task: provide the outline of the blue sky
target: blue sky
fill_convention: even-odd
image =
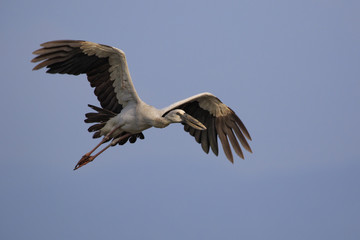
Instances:
[[[19,2],[3,0],[0,10],[2,86],[0,92],[2,111],[0,122],[2,127],[0,171],[0,239],[251,239],[360,239],[359,145],[360,141],[359,113],[360,93],[360,5],[358,1],[89,1],[63,1],[54,3],[36,0]],[[157,107],[164,107],[176,101],[201,92],[211,92],[232,108],[245,123],[253,139],[251,145],[254,153],[245,155],[246,160],[236,159],[234,164],[229,163],[223,153],[216,157],[212,153],[206,155],[192,137],[184,132],[181,125],[174,125],[162,130],[152,129],[145,131],[145,140],[108,150],[92,163],[76,171],[71,170],[83,154],[97,144],[86,130],[89,126],[83,122],[85,113],[89,111],[87,104],[99,105],[84,76],[51,75],[42,70],[33,72],[32,53],[42,42],[58,39],[82,39],[115,46],[125,51],[133,81],[138,92],[144,101]]]

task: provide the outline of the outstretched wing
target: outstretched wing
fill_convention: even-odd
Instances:
[[[141,101],[133,85],[126,60],[125,54],[122,50],[109,46],[86,41],[76,40],[59,40],[48,42],[41,44],[42,48],[32,52],[37,55],[31,62],[41,62],[32,69],[37,70],[44,67],[48,68],[47,73],[73,74],[72,75],[86,74],[91,86],[101,105],[105,112],[109,112],[115,115],[119,113],[129,102],[133,102],[137,103]],[[119,143],[123,144],[129,140],[133,144],[137,138],[144,138],[143,133],[139,133],[131,136]],[[102,122],[89,128],[90,132],[98,130],[106,123]],[[94,114],[98,117],[103,116],[99,112]],[[100,137],[100,135],[94,135],[94,137]]]
[[[132,82],[124,52],[119,49],[109,46],[86,41],[74,40],[59,40],[57,41],[52,41],[41,44],[42,48],[32,53],[38,55],[31,62],[41,62],[32,69],[37,70],[44,67],[48,68],[47,73],[56,73],[78,75],[84,73],[86,74],[91,86],[95,88],[94,92],[103,108],[118,114],[129,102],[136,102],[140,101]]]
[[[244,159],[244,156],[238,141],[239,140],[241,144],[247,151],[252,152],[252,151],[246,139],[251,140],[251,138],[245,126],[240,119],[235,113],[234,111],[224,104],[215,96],[209,93],[201,93],[173,104],[163,109],[163,117],[172,110],[177,109],[182,109],[189,114],[204,124],[208,128],[205,130],[197,130],[187,125],[184,126],[184,130],[194,136],[196,141],[200,143],[204,152],[208,153],[210,147],[216,156],[218,155],[218,144],[217,137],[219,137],[225,154],[229,161],[233,162],[233,157],[229,142],[230,142],[237,155]]]

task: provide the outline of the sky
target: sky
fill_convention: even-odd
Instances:
[[[2,86],[0,90],[1,109],[0,210],[0,239],[235,239],[260,240],[271,239],[360,239],[360,151],[360,111],[360,2],[347,0],[257,1],[66,1],[5,1],[0,3],[0,65]],[[245,161],[237,157],[232,165],[221,150],[217,158],[211,152],[207,155],[181,125],[174,124],[165,129],[149,129],[144,132],[145,140],[108,149],[93,162],[76,171],[72,170],[80,157],[98,143],[86,129],[90,126],[84,123],[84,114],[90,110],[86,104],[99,105],[85,76],[55,75],[45,74],[45,70],[33,71],[32,54],[43,42],[59,39],[81,39],[118,47],[125,52],[134,84],[141,98],[147,103],[160,108],[201,92],[211,92],[234,110],[244,122],[252,137],[252,154],[245,152]]]

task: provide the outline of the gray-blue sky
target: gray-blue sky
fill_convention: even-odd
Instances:
[[[54,3],[47,1],[3,1],[0,10],[2,86],[0,90],[2,106],[0,122],[2,127],[0,173],[0,239],[223,239],[359,239],[360,210],[359,171],[360,116],[359,112],[360,88],[360,7],[357,1],[318,1],[62,1]],[[82,39],[115,46],[125,51],[135,86],[143,99],[150,104],[160,107],[200,92],[211,91],[237,112],[245,123],[253,138],[253,154],[246,154],[246,161],[236,159],[234,166],[228,162],[222,152],[219,157],[204,154],[200,146],[179,126],[172,126],[164,130],[146,130],[144,141],[110,149],[94,162],[75,172],[71,170],[81,156],[97,143],[86,130],[88,126],[83,121],[88,103],[98,105],[84,76],[50,75],[42,71],[32,72],[31,53],[43,42],[57,39]]]

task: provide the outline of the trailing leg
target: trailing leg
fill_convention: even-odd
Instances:
[[[105,136],[101,142],[93,149],[89,152],[84,155],[75,166],[74,170],[76,170],[81,167],[92,161],[103,152],[107,149],[112,146],[114,146],[120,142],[122,140],[131,136],[131,134],[129,133],[115,139],[103,149],[93,156],[90,155],[100,146],[100,145],[109,140],[110,137],[112,133],[114,133],[117,128],[116,128],[113,130]]]

